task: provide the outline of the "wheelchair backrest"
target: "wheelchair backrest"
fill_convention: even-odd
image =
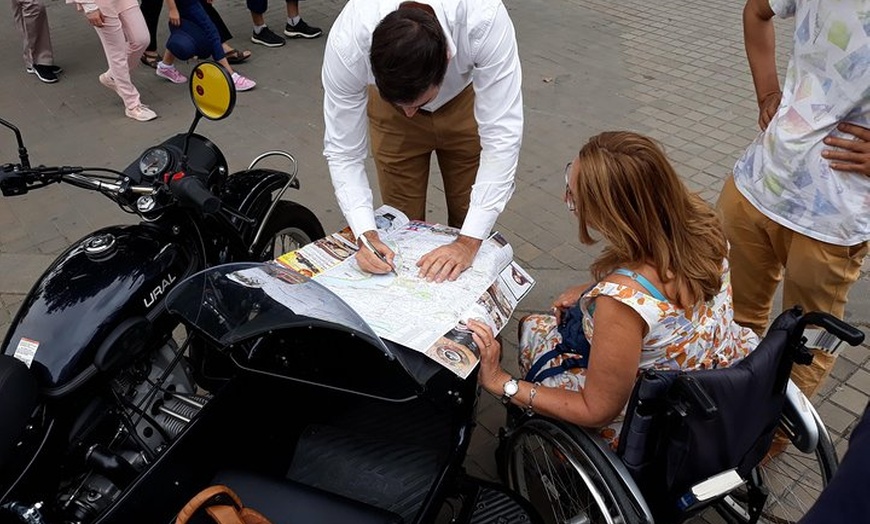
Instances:
[[[740,362],[728,368],[690,371],[645,371],[637,381],[628,406],[617,452],[633,476],[658,520],[669,521],[668,516],[677,514],[677,502],[693,485],[721,472],[735,468],[743,478],[763,459],[773,439],[785,398],[785,391],[793,360],[788,354],[801,311],[792,309],[785,312],[776,319],[757,348]]]

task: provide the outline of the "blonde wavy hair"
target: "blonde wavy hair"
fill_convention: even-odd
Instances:
[[[605,132],[591,138],[579,152],[579,172],[572,190],[579,222],[580,241],[587,245],[596,242],[589,233],[590,227],[600,233],[608,244],[590,268],[596,281],[620,267],[647,263],[653,266],[662,282],[675,281],[682,306],[686,307],[701,300],[708,301],[718,293],[721,287],[722,263],[727,254],[727,242],[718,216],[707,202],[687,189],[667,159],[662,148],[650,138],[631,132]]]

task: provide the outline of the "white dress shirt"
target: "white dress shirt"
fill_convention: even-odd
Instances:
[[[469,210],[461,231],[463,235],[481,239],[486,237],[514,191],[514,179],[522,137],[523,119],[521,85],[521,69],[513,25],[501,0],[430,0],[422,2],[432,7],[445,34],[451,58],[437,97],[421,108],[430,111],[437,110],[456,96],[471,83],[475,92],[474,111],[482,148],[479,167],[471,193]],[[368,86],[375,84],[369,58],[373,30],[385,16],[396,9],[403,0],[349,0],[330,29],[322,70],[325,130],[324,149],[337,199],[345,217],[356,236],[375,228],[371,188],[365,170],[364,162],[368,152],[368,129],[367,108]]]

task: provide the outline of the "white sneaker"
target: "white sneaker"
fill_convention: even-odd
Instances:
[[[138,105],[138,106],[131,109],[125,109],[126,116],[132,119],[143,122],[152,120],[157,118],[158,116],[155,112],[143,104]]]
[[[187,82],[187,77],[181,73],[173,66],[168,66],[160,62],[155,71],[157,76],[167,79],[176,84],[181,84]]]
[[[256,86],[256,82],[236,72],[232,76],[235,87],[237,91],[246,91],[252,89]]]
[[[116,85],[114,80],[108,71],[99,75],[98,79],[101,84],[107,88],[111,90],[116,91]]]

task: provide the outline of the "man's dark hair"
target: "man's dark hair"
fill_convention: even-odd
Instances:
[[[413,102],[432,86],[440,86],[444,78],[448,62],[446,38],[438,21],[433,14],[417,7],[401,7],[385,17],[373,31],[370,59],[375,82],[382,98],[391,103],[408,103]]]

